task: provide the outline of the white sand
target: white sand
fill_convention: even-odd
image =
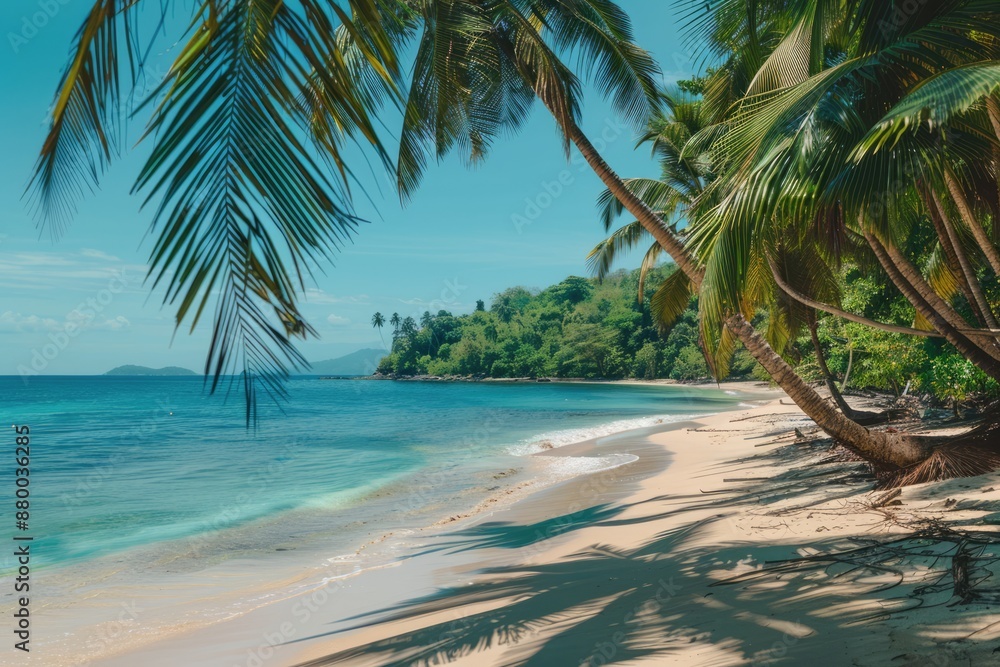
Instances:
[[[811,569],[776,571],[765,562],[845,550],[873,540],[889,540],[935,521],[989,531],[979,520],[1000,505],[1000,474],[906,488],[891,507],[871,507],[879,497],[860,464],[819,463],[829,456],[825,445],[793,443],[792,430],[812,425],[793,407],[774,400],[763,406],[701,419],[685,428],[644,438],[609,438],[555,454],[615,451],[635,453],[640,460],[533,495],[505,510],[457,524],[458,532],[414,536],[414,543],[434,551],[379,570],[345,578],[202,629],[175,635],[92,664],[119,667],[141,665],[234,666],[451,664],[456,665],[749,665],[996,665],[994,649],[1000,645],[1000,612],[984,604],[952,604],[950,560],[918,555],[941,547],[909,544],[914,555],[870,568],[819,563]],[[919,588],[941,580],[942,587],[918,595]],[[1000,582],[985,581],[981,588],[1000,587]],[[741,574],[744,581],[719,585]],[[577,511],[576,520],[557,518]]]

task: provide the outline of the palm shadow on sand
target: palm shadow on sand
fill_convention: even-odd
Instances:
[[[755,562],[747,562],[748,544],[731,543],[717,549],[703,538],[712,523],[729,518],[722,512],[655,535],[639,548],[624,550],[597,544],[569,558],[537,566],[517,565],[484,569],[473,584],[452,588],[354,619],[356,626],[330,635],[383,623],[427,617],[426,626],[302,663],[297,667],[321,667],[344,664],[441,665],[501,644],[507,647],[502,664],[512,666],[605,665],[654,656],[665,660],[696,643],[712,647],[697,663],[704,666],[737,664],[772,665],[827,664],[831,655],[841,664],[853,664],[845,656],[874,656],[890,642],[897,655],[893,665],[927,665],[947,654],[949,661],[997,634],[978,617],[1000,597],[984,587],[998,570],[994,536],[986,533],[936,533],[933,529],[909,536],[860,541],[841,538],[781,540],[768,547],[753,546]],[[786,512],[871,489],[873,480],[863,466],[829,457],[813,465],[798,465],[773,478],[744,485],[735,491],[710,491],[698,497],[662,496],[644,503],[664,507],[635,520],[618,516],[627,506],[604,505],[532,526],[492,523],[462,531],[444,548],[462,550],[488,547],[519,548],[539,543],[550,526],[619,525],[647,522],[670,515],[725,508],[740,500],[767,505],[822,485],[826,493]],[[952,603],[951,643],[944,643],[920,624],[923,609]],[[755,463],[801,455],[804,448],[816,449],[825,443],[799,443],[754,458]],[[958,591],[951,576],[959,559],[967,570],[970,591]],[[882,624],[891,615],[907,618],[909,624]]]

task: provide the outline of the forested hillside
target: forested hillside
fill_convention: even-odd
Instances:
[[[675,323],[659,328],[650,309],[651,297],[676,267],[669,265],[652,270],[646,277],[643,302],[638,301],[639,271],[613,273],[602,281],[574,276],[538,292],[516,286],[496,295],[488,305],[480,300],[474,313],[457,316],[447,312],[426,313],[418,320],[396,316],[385,322],[393,334],[392,353],[381,360],[377,371],[384,375],[454,375],[504,378],[523,377],[708,380],[711,375],[699,346],[696,299]],[[883,331],[828,316],[815,320],[816,337],[832,380],[839,386],[888,391],[892,393],[931,394],[944,404],[997,393],[997,385],[940,339],[921,338]],[[888,282],[849,266],[840,276],[844,305],[855,312],[902,325],[913,323],[913,311]],[[787,358],[807,380],[825,380],[807,322],[788,300],[758,313],[754,323],[771,336],[791,336],[793,341],[785,346]],[[736,349],[728,378],[769,378],[744,349]]]
[[[708,377],[708,369],[697,344],[697,312],[693,307],[668,331],[659,331],[649,311],[649,299],[638,302],[638,271],[621,271],[600,282],[575,276],[538,292],[515,286],[495,296],[488,307],[481,300],[475,312],[457,317],[445,311],[424,314],[419,323],[408,317],[393,327],[393,352],[378,365],[382,374],[481,375],[495,377],[626,378],[671,378],[689,380]],[[645,285],[655,286],[674,270],[673,265],[653,271]],[[746,358],[733,365],[736,375],[748,375],[753,364]],[[647,298],[655,290],[646,287]]]

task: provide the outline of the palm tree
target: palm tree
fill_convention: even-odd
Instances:
[[[993,164],[993,143],[982,140],[985,120],[966,113],[1000,86],[993,58],[1000,33],[1000,11],[984,2],[922,3],[902,22],[889,21],[892,3],[819,2],[797,5],[791,17],[787,3],[725,3],[728,12],[737,6],[772,17],[772,22],[792,27],[757,72],[745,98],[736,102],[732,115],[717,129],[716,148],[722,172],[705,195],[699,228],[692,234],[692,245],[706,262],[706,274],[701,299],[703,329],[722,332],[733,314],[763,301],[771,290],[761,263],[774,256],[790,224],[817,225],[836,236],[861,239],[917,312],[917,325],[934,329],[987,374],[1000,380],[1000,360],[994,332],[974,328],[926,279],[902,244],[921,223],[920,200],[933,201],[939,254],[954,266],[937,261],[938,284],[946,267],[954,286],[966,281],[971,304],[988,328],[992,307],[975,290],[976,275],[962,259],[963,243],[947,219],[948,206],[938,206],[934,195],[947,192],[970,234],[976,237],[987,263],[994,249],[968,205],[968,183],[986,180],[976,165]],[[730,45],[757,22],[729,23],[717,43]],[[917,445],[913,465],[933,450]],[[718,32],[723,23],[720,19],[710,27]],[[814,39],[801,39],[806,30]]]
[[[418,332],[418,328],[416,320],[412,317],[406,317],[402,322],[400,326],[400,335],[406,337],[410,337],[414,335]]]
[[[713,177],[708,155],[685,151],[691,139],[711,125],[706,106],[701,100],[679,90],[668,90],[661,95],[666,110],[657,110],[649,122],[649,128],[639,143],[650,143],[661,168],[660,179],[625,179],[625,184],[653,209],[663,220],[682,220],[688,218],[690,209]],[[592,271],[599,280],[608,276],[618,255],[642,244],[650,244],[641,263],[637,298],[644,299],[645,281],[649,271],[657,265],[663,255],[663,248],[646,230],[639,221],[634,221],[619,228],[590,252],[587,259]],[[625,207],[606,189],[599,198],[598,202],[605,231],[610,231],[617,218],[623,214]],[[670,229],[677,235],[682,235],[673,224]]]
[[[393,334],[394,338],[398,337],[402,320],[398,313],[394,312],[391,317],[389,321],[393,328]]]
[[[499,0],[490,4],[463,0],[428,0],[410,3],[352,0],[350,18],[336,4],[305,0],[298,10],[264,1],[213,0],[201,6],[193,20],[191,36],[160,90],[165,101],[154,109],[149,134],[155,145],[136,187],[162,199],[157,215],[163,229],[152,258],[156,281],[168,279],[168,301],[179,299],[178,324],[190,313],[195,325],[218,280],[227,280],[218,305],[213,342],[205,368],[213,374],[212,389],[236,360],[242,361],[249,422],[258,381],[277,394],[288,364],[305,363],[289,340],[312,332],[295,307],[295,288],[277,243],[286,239],[294,267],[327,255],[355,226],[348,199],[328,196],[335,184],[325,181],[312,154],[290,129],[295,121],[308,128],[310,138],[346,182],[348,171],[340,149],[343,140],[358,136],[382,152],[369,115],[385,91],[395,92],[396,50],[420,29],[396,172],[404,197],[415,187],[430,151],[439,155],[461,145],[473,161],[481,159],[498,133],[520,126],[536,96],[554,116],[569,146],[573,143],[619,200],[676,260],[695,287],[700,283],[700,266],[679,240],[605,163],[578,126],[581,83],[556,54],[556,50],[585,54],[582,60],[600,74],[596,82],[624,117],[639,122],[659,103],[655,83],[656,65],[647,53],[632,43],[628,17],[613,3],[595,0]],[[44,213],[50,213],[74,191],[75,164],[90,164],[96,174],[112,154],[105,126],[116,104],[119,74],[115,48],[101,49],[123,33],[134,46],[128,18],[135,2],[101,0],[86,21],[61,92],[35,180]],[[761,338],[747,349],[770,357],[768,366],[800,404],[808,385],[791,387],[789,369]],[[255,298],[273,309],[282,327],[269,325]],[[214,184],[222,196],[202,202],[203,188]],[[261,126],[275,133],[262,142],[254,131]],[[746,322],[732,330],[745,337],[754,333]],[[334,16],[345,26],[336,30]]]
[[[785,19],[788,25],[838,24],[829,34],[842,38],[845,31],[861,35],[857,41],[836,45],[843,52],[826,63],[802,49],[777,47],[760,72],[796,73],[794,80],[780,80],[781,89],[767,91],[769,76],[756,77],[755,98],[742,104],[726,129],[722,152],[728,153],[729,171],[716,187],[727,192],[721,206],[709,201],[720,213],[701,238],[703,255],[716,247],[728,249],[719,255],[718,274],[712,278],[721,288],[708,296],[709,320],[721,317],[720,311],[745,298],[745,280],[750,264],[735,257],[733,251],[764,257],[781,224],[774,215],[780,205],[782,215],[792,214],[800,221],[827,220],[864,239],[901,292],[911,301],[921,319],[941,333],[967,358],[995,378],[1000,377],[996,340],[989,332],[976,331],[930,285],[897,245],[914,223],[912,216],[900,214],[915,184],[924,181],[926,199],[937,199],[926,190],[926,182],[946,183],[961,210],[964,197],[948,165],[926,164],[929,131],[887,147],[888,135],[902,131],[886,125],[883,113],[897,103],[912,114],[923,113],[931,99],[947,99],[939,88],[921,89],[924,100],[899,101],[949,62],[960,67],[964,58],[980,59],[989,52],[979,44],[938,53],[944,47],[926,46],[913,62],[904,62],[899,52],[909,43],[945,44],[957,39],[951,32],[965,20],[969,35],[979,31],[976,23],[983,18],[983,37],[997,29],[997,12],[984,12],[980,2],[926,6],[895,35],[874,27],[886,18],[874,4],[855,16],[845,12],[845,3],[816,3],[811,9],[828,13],[823,17],[809,13]],[[995,321],[967,261],[960,281],[982,325],[992,329]],[[957,273],[962,247],[947,236],[946,211],[939,205],[930,217],[944,222],[937,225],[940,245]],[[970,157],[969,132],[955,132],[948,142]],[[835,41],[812,40],[812,50],[827,53]],[[920,127],[907,116],[898,125]],[[984,145],[979,150],[990,160],[993,150]],[[796,33],[791,31],[783,44],[791,44]],[[722,35],[719,41],[728,43],[733,35]],[[940,114],[935,114],[935,127],[940,126]],[[865,136],[874,124],[875,135]],[[932,159],[939,162],[940,149]]]
[[[524,16],[512,2],[503,1],[482,5],[455,1],[422,3],[420,17],[412,17],[421,27],[397,167],[399,188],[404,197],[414,190],[431,155],[442,156],[458,146],[472,163],[485,157],[492,141],[501,131],[518,128],[525,118],[531,101],[537,97],[556,120],[568,146],[573,144],[616,199],[676,262],[692,289],[700,289],[705,273],[697,257],[655,212],[610,167],[579,127],[580,81],[556,55],[556,50],[582,52],[600,75],[597,82],[625,118],[639,123],[660,103],[655,83],[656,67],[649,55],[632,42],[628,16],[610,2],[537,0],[528,3],[532,16]],[[753,328],[740,311],[727,315],[721,348],[733,349],[738,339],[794,401],[829,434],[878,460],[907,465],[926,459],[928,449],[894,434],[872,433],[830,406]]]
[[[429,157],[461,147],[470,161],[483,159],[495,137],[524,123],[532,100],[539,99],[556,120],[568,148],[573,144],[615,197],[676,262],[693,289],[708,288],[720,333],[712,349],[726,349],[740,340],[776,381],[819,425],[844,442],[879,459],[904,464],[926,457],[927,450],[904,438],[870,433],[829,406],[746,321],[742,310],[719,298],[717,268],[706,267],[692,249],[612,170],[579,127],[581,82],[556,54],[578,53],[584,68],[597,73],[596,83],[624,117],[638,124],[659,104],[653,60],[633,43],[627,14],[607,0],[413,0],[409,2],[351,0],[348,14],[335,3],[308,0],[292,5],[261,0],[209,0],[196,11],[189,39],[158,94],[165,96],[150,121],[151,155],[136,184],[150,198],[159,198],[155,224],[161,231],[151,259],[154,282],[166,280],[168,301],[178,303],[178,325],[188,317],[194,326],[216,288],[221,290],[206,370],[213,374],[213,390],[223,374],[241,365],[249,422],[258,384],[277,394],[288,364],[305,363],[289,341],[312,331],[296,308],[302,265],[333,252],[355,226],[346,187],[349,177],[341,146],[352,137],[369,144],[385,160],[370,114],[388,90],[392,99],[399,70],[396,55],[414,35],[418,41],[395,172],[402,196],[411,194]],[[114,151],[108,120],[116,116],[119,79],[116,39],[133,48],[137,41],[129,32],[135,0],[99,0],[81,30],[59,96],[34,183],[43,215],[63,209],[88,173],[98,174]],[[769,72],[758,80],[783,80],[784,71],[745,57],[742,72]],[[339,180],[326,179],[320,162],[332,164]],[[297,126],[307,127],[309,142],[298,139]],[[812,56],[807,74],[824,64]],[[696,248],[714,256],[711,243]],[[741,2],[723,2],[726,11]],[[267,322],[271,311],[280,325]]]
[[[382,340],[383,347],[385,347],[384,339],[382,336],[382,328],[385,324],[385,318],[380,312],[376,312],[372,317],[371,321],[374,328],[378,329],[380,337]]]

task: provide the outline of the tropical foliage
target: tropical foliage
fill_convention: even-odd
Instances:
[[[404,375],[451,375],[505,378],[520,377],[677,379],[682,380],[709,379],[708,370],[698,346],[697,312],[693,305],[669,332],[661,332],[649,309],[650,289],[641,303],[635,298],[640,278],[639,271],[618,271],[601,281],[574,276],[538,292],[516,286],[494,296],[489,308],[456,317],[447,311],[424,315],[420,330],[395,335],[392,351],[378,367],[380,373]],[[654,283],[675,271],[675,267],[655,268],[650,275]]]
[[[688,342],[669,359],[669,375],[698,375],[700,357],[712,375],[725,378],[748,354],[821,428],[863,457],[910,480],[1000,464],[1000,452],[973,432],[943,448],[927,438],[864,428],[836,390],[837,373],[877,386],[935,391],[953,403],[1000,380],[998,301],[1000,218],[1000,12],[995,1],[880,2],[845,0],[676,0],[691,37],[712,67],[664,95],[656,88],[660,72],[649,53],[634,43],[628,14],[609,0],[300,0],[207,0],[197,5],[169,75],[145,103],[150,152],[135,187],[155,210],[150,279],[177,308],[177,324],[196,325],[210,304],[215,311],[206,371],[216,385],[227,373],[241,374],[251,422],[258,387],[280,397],[288,368],[304,363],[291,341],[313,333],[297,308],[298,294],[316,262],[329,256],[355,229],[345,146],[360,142],[390,169],[405,200],[433,160],[455,152],[471,163],[486,159],[494,142],[523,125],[536,99],[606,187],[601,213],[607,230],[625,212],[635,217],[591,253],[594,271],[606,279],[619,252],[645,243],[647,250],[640,273],[598,284],[580,281],[536,294],[515,288],[468,316],[390,317],[395,343],[388,367],[403,373],[453,368],[457,364],[495,374],[660,375],[667,346],[648,332],[695,324],[701,355]],[[40,213],[55,228],[115,154],[123,87],[137,78],[118,61],[142,62],[135,0],[97,0],[82,26],[54,104],[52,123],[31,185]],[[609,99],[618,115],[643,127],[662,168],[662,179],[622,179],[580,129],[585,81]],[[385,103],[402,110],[398,147],[383,147],[373,117]],[[809,348],[836,403],[830,403],[807,382]],[[632,282],[634,305],[597,294]],[[653,267],[667,255],[679,269],[667,276]],[[479,360],[458,345],[482,344]],[[697,294],[696,321],[687,308]]]
[[[446,311],[423,314],[420,328],[396,332],[391,352],[378,365],[379,374],[398,376],[447,376],[500,378],[669,379],[700,382],[713,380],[699,343],[698,303],[695,297],[669,326],[663,326],[651,306],[659,285],[677,272],[673,264],[646,269],[611,272],[601,280],[573,277],[540,291],[516,286],[494,296],[490,308],[459,316]],[[822,317],[817,328],[822,354],[834,381],[851,389],[931,396],[939,406],[952,407],[969,398],[1000,396],[1000,387],[941,340],[882,331],[832,317]],[[851,267],[842,276],[845,308],[887,321],[905,323],[911,315],[906,300],[887,286]],[[811,381],[825,380],[807,329],[786,345],[786,353],[803,377]],[[767,374],[742,347],[736,353],[727,379],[769,379]],[[754,322],[767,329],[770,314],[761,310]],[[645,282],[642,301],[635,299],[641,281]]]

